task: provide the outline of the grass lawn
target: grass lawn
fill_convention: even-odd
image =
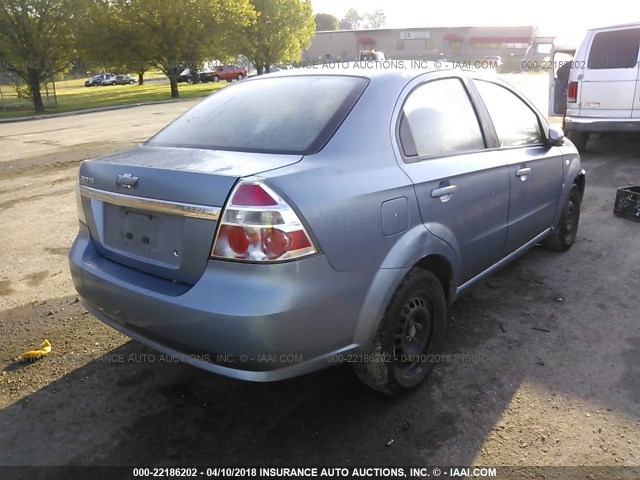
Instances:
[[[84,79],[56,82],[57,102],[57,108],[46,108],[45,114],[59,113],[111,106],[116,106],[167,100],[171,99],[169,84],[146,83],[142,86],[136,85],[109,86],[99,87],[84,87]],[[0,118],[14,118],[34,115],[34,111],[26,99],[22,99],[21,104],[22,108],[17,111],[18,101],[15,95],[15,91],[10,87],[2,86],[3,98],[0,102]],[[194,84],[179,83],[180,98],[186,98],[203,97],[227,85],[227,81],[218,83]],[[49,93],[52,94],[52,88],[49,84]],[[43,90],[43,100],[45,101]]]

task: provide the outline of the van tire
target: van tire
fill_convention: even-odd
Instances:
[[[579,152],[583,152],[586,151],[586,147],[589,136],[589,132],[568,131],[567,136],[574,144]]]
[[[443,341],[447,317],[447,302],[442,284],[436,276],[429,271],[421,269],[413,269],[406,276],[393,294],[378,328],[372,344],[366,353],[353,364],[355,372],[361,381],[371,388],[390,395],[411,391],[421,384],[430,372],[436,361],[433,356],[438,353]]]

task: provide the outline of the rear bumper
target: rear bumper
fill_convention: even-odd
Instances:
[[[566,116],[564,122],[564,131],[603,133],[608,132],[640,132],[640,118],[630,118],[624,119],[614,118],[610,119],[589,117],[576,117]]]
[[[124,266],[102,257],[95,249],[86,227],[81,225],[79,234],[70,250],[69,259],[73,281],[87,309],[102,321],[125,334],[163,353],[209,371],[235,378],[254,381],[275,381],[297,376],[326,367],[336,362],[335,356],[356,350],[370,338],[386,305],[388,295],[406,272],[402,270],[380,270],[376,272],[338,272],[331,267],[324,256],[319,255],[295,262],[270,265],[255,265],[211,260],[201,279],[193,286],[178,284]]]

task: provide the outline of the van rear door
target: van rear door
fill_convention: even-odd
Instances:
[[[636,85],[634,99],[632,115],[633,118],[640,118],[640,68],[637,68],[637,72]],[[639,62],[640,64],[640,59]]]
[[[584,65],[577,65],[583,68],[577,78],[579,84],[578,88],[580,116],[585,117],[591,116],[609,118],[631,118],[638,78],[638,66],[640,47],[640,27],[634,26],[598,30],[593,32]]]
[[[549,98],[548,117],[559,116],[564,116],[567,109],[567,89],[569,77],[569,71],[572,67],[575,52],[575,48],[561,47],[554,45],[551,50],[550,61],[552,66],[549,70]]]

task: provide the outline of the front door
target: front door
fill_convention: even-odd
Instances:
[[[553,223],[562,189],[563,168],[563,159],[559,148],[547,146],[538,116],[527,103],[510,90],[499,84],[488,81],[475,79],[474,83],[490,115],[500,146],[496,153],[508,166],[509,183],[511,192],[508,219],[508,230],[503,256],[508,255],[549,229]]]

